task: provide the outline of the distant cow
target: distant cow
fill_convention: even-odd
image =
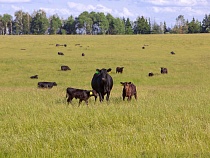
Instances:
[[[168,72],[167,68],[161,67],[161,74],[167,74]]]
[[[149,78],[150,77],[154,76],[154,73],[150,72],[148,74]]]
[[[125,67],[116,67],[116,73],[122,73],[123,72],[123,68]]]
[[[171,51],[171,54],[174,55],[175,55],[175,52]]]
[[[38,75],[34,75],[34,76],[29,77],[32,79],[38,79]]]
[[[58,55],[64,55],[64,53],[60,52],[58,52]]]
[[[53,86],[57,86],[57,83],[55,82],[38,82],[38,88],[47,88],[51,89]]]
[[[65,47],[67,47],[67,44],[62,45]]]
[[[82,52],[82,56],[85,56],[84,52],[83,54]]]
[[[98,97],[97,96],[97,92],[94,90],[89,90],[77,89],[69,87],[66,89],[66,96],[68,104],[71,103],[72,99],[74,98],[79,99],[79,106],[83,100],[84,101],[85,101],[88,106],[88,99],[92,96]]]
[[[60,44],[56,44],[56,47],[60,46]]]
[[[71,70],[68,66],[61,66],[61,70],[64,71]]]
[[[113,81],[112,77],[107,73],[111,71],[111,68],[107,69],[104,68],[100,70],[98,69],[96,69],[96,73],[93,76],[91,83],[92,88],[99,94],[100,103],[101,102],[104,100],[104,96],[107,95],[106,98],[107,102],[109,99],[110,93],[112,89],[113,85]],[[95,102],[97,98],[95,95]]]
[[[120,82],[124,87],[123,86],[122,96],[124,101],[126,96],[127,97],[129,98],[127,99],[129,102],[134,94],[134,96],[137,101],[137,94],[136,87],[133,83],[129,82]]]
[[[144,45],[142,48],[143,49],[145,49]]]

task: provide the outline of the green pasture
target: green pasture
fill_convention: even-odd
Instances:
[[[117,157],[121,158],[144,157],[210,157],[210,34],[196,34],[192,35],[143,35],[121,36],[66,36],[0,36],[0,157],[99,157]],[[72,105],[66,105],[66,88],[71,87],[85,89],[91,89],[91,79],[97,68],[113,68],[110,74],[113,78],[114,83],[109,102],[100,103],[98,99],[95,103],[94,98],[90,98],[88,107],[84,102],[78,107],[78,100],[74,99]],[[137,86],[138,100],[132,98],[131,102],[122,100],[122,87],[119,82],[131,81]],[[59,84],[51,89],[39,89],[36,84],[40,81],[53,81]],[[114,69],[118,66],[124,66],[124,73],[116,74]],[[64,72],[60,70],[60,65],[68,65],[72,70]],[[160,67],[168,67],[167,75],[160,74]],[[30,75],[39,75],[39,79],[30,79]],[[67,47],[56,47],[56,44],[67,44]],[[149,72],[156,73],[152,78],[147,76]],[[65,56],[58,56],[57,51],[63,52]],[[170,55],[171,51],[175,51],[176,55]],[[84,58],[80,55],[85,52]]]

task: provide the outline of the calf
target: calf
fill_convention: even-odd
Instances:
[[[136,87],[133,83],[129,82],[119,82],[124,86],[123,89],[122,93],[123,101],[124,101],[126,96],[127,97],[129,98],[127,99],[129,102],[134,94],[134,96],[137,101],[137,94]]]
[[[168,72],[167,68],[161,67],[161,74],[167,74]]]
[[[66,89],[66,98],[68,98],[67,100],[68,104],[71,103],[72,99],[74,98],[79,99],[79,107],[82,101],[85,101],[88,106],[88,99],[92,96],[98,97],[97,96],[97,92],[94,90],[89,90],[77,89],[69,87]]]
[[[57,86],[57,83],[55,82],[38,82],[38,88],[47,88],[51,89],[53,86]]]
[[[125,67],[117,67],[116,69],[116,73],[122,73],[123,72],[123,68]]]
[[[71,70],[68,66],[61,66],[61,70],[64,71]]]
[[[60,52],[58,52],[58,55],[64,55],[64,53]]]
[[[38,79],[38,75],[34,75],[34,76],[29,77],[32,79]]]

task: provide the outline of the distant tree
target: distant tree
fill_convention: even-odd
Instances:
[[[77,27],[80,31],[81,29],[81,33],[86,34],[92,34],[92,28],[93,22],[88,12],[86,11],[82,12],[78,17],[77,22],[78,22]]]
[[[75,29],[76,21],[73,19],[75,18],[71,15],[72,16],[68,17],[68,19],[64,21],[64,24],[63,29],[65,29],[67,34],[76,34],[76,27]]]
[[[48,24],[50,24],[49,28],[49,32],[50,34],[54,34],[61,33],[61,30],[60,30],[62,26],[62,23],[58,15],[54,15],[49,18],[50,23]]]
[[[98,12],[96,17],[98,18],[96,18],[99,29],[100,34],[106,34],[109,28],[109,23],[104,13],[103,12],[99,12],[99,14]]]
[[[164,20],[163,28],[163,32],[164,34],[170,31],[167,29],[167,27],[166,22]]]
[[[133,34],[133,31],[131,23],[129,18],[127,18],[127,20],[125,22],[125,34]]]
[[[150,32],[150,25],[148,21],[147,22],[147,18],[146,20],[142,15],[140,18],[139,16],[135,22],[134,21],[135,24],[134,29],[134,33],[137,34],[149,34]]]
[[[45,34],[48,28],[49,24],[48,20],[46,16],[46,12],[42,10],[37,10],[39,11],[34,11],[33,16],[32,14],[31,30],[32,33],[37,35],[44,34]]]
[[[106,16],[106,18],[108,22],[108,27],[107,34],[114,34],[114,19],[115,19],[109,12]]]
[[[208,15],[206,14],[202,22],[202,32],[205,33],[210,33],[210,14]]]
[[[185,34],[188,33],[188,27],[187,22],[184,18],[184,15],[179,15],[176,19],[176,24],[173,29],[173,33],[181,34]]]
[[[0,16],[0,35],[3,35],[4,31],[3,18],[1,14]]]
[[[158,34],[162,33],[162,30],[160,25],[158,25],[154,20],[154,22],[151,27],[151,32],[154,34]]]
[[[201,25],[199,21],[194,19],[194,16],[192,20],[188,25],[188,33],[200,33],[201,31]]]
[[[14,26],[13,24],[14,28],[15,29],[13,29],[15,33],[15,34],[20,35],[18,34],[22,34],[23,30],[23,11],[21,10],[17,11],[16,11],[14,15],[15,17],[14,22]]]
[[[12,34],[12,23],[13,19],[12,21],[12,16],[8,14],[4,14],[2,18],[3,28],[3,34]]]

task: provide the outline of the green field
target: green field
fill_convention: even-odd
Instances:
[[[210,157],[210,34],[195,34],[193,35],[143,35],[121,36],[23,36],[0,36],[0,153],[0,157],[99,157],[117,157],[121,158],[142,157]],[[78,100],[74,99],[72,105],[67,105],[65,96],[67,87],[86,89],[91,89],[91,79],[97,68],[113,68],[110,74],[113,78],[114,83],[109,102],[100,103],[97,99],[96,104],[93,97],[89,99],[88,107],[84,102],[78,107]],[[131,81],[137,86],[138,100],[132,98],[131,102],[122,100],[122,87],[120,82]],[[54,81],[59,85],[50,89],[40,89],[36,87],[38,81]],[[118,66],[124,66],[124,73],[116,74],[114,69]],[[72,70],[64,72],[60,70],[60,65],[68,65]],[[168,67],[167,75],[160,74],[160,67]],[[67,47],[56,47],[55,43],[62,44],[67,44]],[[34,74],[39,75],[39,79],[29,79]],[[156,73],[152,78],[147,76],[149,72]],[[65,56],[58,56],[57,51],[63,52]],[[174,51],[176,55],[171,55],[170,51]],[[85,52],[84,58],[80,55]],[[142,50],[144,44],[148,45]]]

